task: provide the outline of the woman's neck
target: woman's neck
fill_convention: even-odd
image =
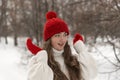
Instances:
[[[65,51],[63,50],[59,51],[59,50],[54,49],[56,48],[52,48],[54,55],[54,56],[58,56],[63,55],[61,54]]]

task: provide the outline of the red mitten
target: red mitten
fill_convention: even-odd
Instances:
[[[31,39],[29,38],[28,37],[26,44],[28,49],[30,50],[32,54],[36,55],[38,51],[43,50],[41,48],[33,44]]]
[[[78,33],[77,32],[74,36],[73,43],[74,44],[79,40],[83,41],[83,37]]]

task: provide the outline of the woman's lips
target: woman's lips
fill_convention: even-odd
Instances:
[[[58,43],[58,45],[62,47],[64,44],[65,43]]]

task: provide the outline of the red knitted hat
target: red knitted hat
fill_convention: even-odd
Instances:
[[[44,36],[44,41],[46,41],[50,38],[55,34],[62,32],[66,32],[69,36],[69,30],[67,25],[62,19],[58,18],[55,12],[54,11],[50,11],[46,13],[46,18],[47,20],[44,26],[44,33],[43,38]]]

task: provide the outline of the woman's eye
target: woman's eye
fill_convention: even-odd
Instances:
[[[67,36],[67,33],[64,33],[64,36]]]
[[[60,35],[58,34],[56,34],[55,37],[60,37]]]
[[[68,33],[62,33],[64,34],[56,34],[53,36],[58,37],[64,36],[63,37],[69,36],[66,34]]]

